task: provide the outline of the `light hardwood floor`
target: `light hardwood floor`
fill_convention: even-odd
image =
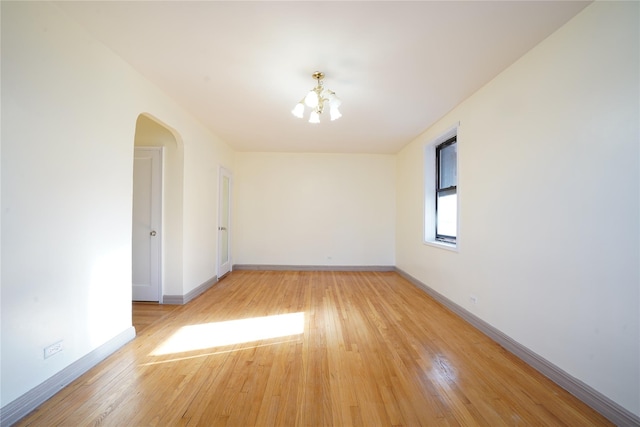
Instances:
[[[273,272],[235,271],[191,303],[159,313],[157,322],[149,322],[133,341],[71,384],[19,423],[23,426],[349,426],[611,426],[604,418],[464,322],[394,272]],[[136,305],[133,312],[150,307]],[[188,346],[214,346],[190,350]],[[224,345],[223,337],[236,343]]]
[[[164,305],[155,303],[139,302],[134,302],[132,309],[132,322],[138,336],[143,330],[167,316],[177,308],[180,307],[175,305]]]

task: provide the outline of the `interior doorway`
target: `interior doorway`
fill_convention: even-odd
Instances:
[[[140,301],[160,302],[161,289],[162,245],[162,156],[163,152],[162,147],[135,147],[134,152],[132,240],[132,300]]]
[[[183,217],[184,147],[179,133],[146,112],[137,116],[134,140],[134,187],[133,238],[142,241],[146,238],[149,251],[148,256],[136,243],[132,242],[132,300],[151,301],[163,303],[167,295],[180,295],[184,294],[183,285]],[[153,225],[149,219],[146,228],[139,224],[144,212],[137,212],[138,208],[149,203],[140,193],[140,184],[150,172],[152,160],[143,160],[138,153],[146,151],[161,150],[160,175],[154,188],[160,188],[160,194],[154,198],[160,205],[155,215],[160,217]],[[153,277],[157,277],[157,295],[139,295],[140,284],[150,283]],[[151,273],[151,263],[157,264],[158,268]],[[153,249],[156,245],[159,253]]]
[[[217,277],[219,279],[231,271],[232,267],[231,248],[231,198],[232,176],[230,171],[220,166],[219,175],[219,191],[218,238],[218,256]]]

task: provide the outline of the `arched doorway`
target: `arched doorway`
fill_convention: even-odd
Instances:
[[[163,295],[182,294],[182,245],[183,167],[183,146],[178,133],[149,114],[143,113],[137,117],[133,151],[137,153],[134,160],[134,195],[132,264],[133,300],[163,302]],[[159,184],[152,185],[153,162],[152,153],[160,153],[159,167],[161,171],[159,181],[161,202],[154,217],[152,205],[153,198],[149,192]],[[137,292],[145,287],[136,289],[136,285],[145,284],[156,277],[156,292],[141,294]],[[155,217],[156,223],[152,224]]]

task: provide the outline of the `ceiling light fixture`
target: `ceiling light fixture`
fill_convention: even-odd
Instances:
[[[312,109],[309,118],[309,123],[319,123],[321,115],[326,104],[328,104],[330,112],[330,118],[332,121],[341,117],[342,115],[339,110],[339,106],[341,105],[341,101],[332,90],[322,88],[323,84],[324,72],[317,71],[312,74],[313,78],[317,80],[317,85],[296,105],[292,111],[293,115],[302,119],[304,115],[305,105]]]

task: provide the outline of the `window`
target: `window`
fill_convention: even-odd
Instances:
[[[436,240],[449,243],[455,243],[457,235],[457,138],[453,137],[436,147],[436,164],[435,215],[436,219],[435,230],[435,236]]]
[[[425,172],[424,179],[424,243],[446,249],[457,251],[459,247],[459,236],[458,213],[459,200],[458,171],[458,124],[457,124],[439,137],[425,145],[424,168]]]

